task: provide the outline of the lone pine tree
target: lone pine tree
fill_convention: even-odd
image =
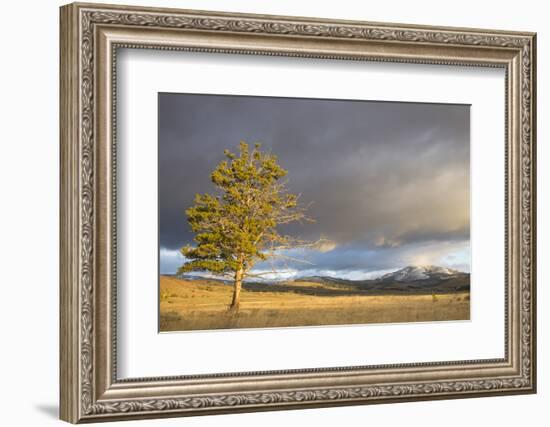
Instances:
[[[196,247],[187,246],[182,248],[181,252],[188,261],[179,268],[179,274],[194,271],[206,271],[219,275],[231,277],[234,283],[232,299],[230,309],[238,311],[242,284],[245,277],[256,276],[251,270],[257,262],[283,256],[281,250],[297,247],[313,246],[307,242],[280,234],[277,229],[278,225],[304,220],[311,220],[305,216],[305,208],[298,205],[298,195],[289,193],[283,180],[288,172],[278,164],[276,155],[262,151],[259,143],[251,150],[247,143],[241,141],[238,154],[225,150],[226,159],[219,164],[211,174],[211,180],[217,190],[215,194],[196,194],[193,206],[186,210],[187,219],[195,236]]]

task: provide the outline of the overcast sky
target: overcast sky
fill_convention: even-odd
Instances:
[[[223,158],[224,149],[236,150],[241,139],[251,144],[258,142],[278,156],[279,162],[288,172],[288,187],[291,192],[300,193],[304,204],[312,202],[308,211],[315,223],[289,226],[284,231],[303,238],[317,239],[322,235],[334,243],[322,250],[299,254],[311,263],[288,266],[292,274],[304,275],[319,274],[359,279],[373,276],[413,264],[435,264],[469,271],[470,254],[469,233],[469,161],[470,107],[465,105],[381,102],[161,93],[159,97],[159,175],[160,273],[173,273],[183,261],[178,251],[184,244],[193,244],[193,235],[186,221],[185,209],[192,205],[195,193],[212,192],[214,188],[208,175]]]

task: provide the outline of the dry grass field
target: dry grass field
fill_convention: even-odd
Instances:
[[[218,281],[202,280],[186,280],[168,276],[160,276],[160,328],[162,332],[173,331],[294,326],[331,325],[406,322],[460,320],[468,320],[470,316],[470,292],[459,292],[436,294],[400,294],[389,295],[360,292],[355,289],[339,285],[330,285],[313,282],[293,281],[278,285],[254,284],[245,284],[241,293],[240,310],[236,313],[230,312],[228,308],[232,293],[232,286]]]

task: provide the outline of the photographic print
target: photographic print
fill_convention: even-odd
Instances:
[[[159,323],[161,332],[199,330],[465,320],[470,319],[470,105],[175,93],[158,93],[159,150]]]

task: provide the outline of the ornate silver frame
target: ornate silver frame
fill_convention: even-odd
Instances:
[[[536,392],[535,289],[536,269],[535,96],[535,33],[531,33],[360,22],[89,4],[73,4],[61,7],[60,134],[61,138],[60,351],[60,418],[71,423],[206,414],[482,396]],[[506,177],[506,230],[506,258],[505,357],[501,359],[242,373],[163,378],[116,379],[116,222],[115,151],[116,53],[118,47],[161,49],[360,60],[502,67],[506,72]]]

